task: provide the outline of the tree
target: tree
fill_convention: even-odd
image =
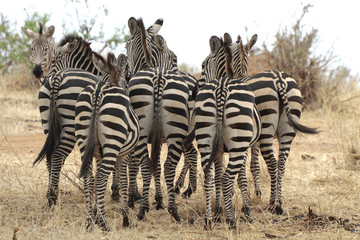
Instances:
[[[301,21],[313,5],[304,5],[302,14],[289,31],[286,27],[284,30],[279,30],[275,36],[276,40],[271,51],[265,44],[263,47],[263,55],[266,63],[274,69],[283,71],[291,75],[298,82],[304,101],[305,105],[316,105],[319,99],[317,97],[324,73],[328,71],[329,63],[335,59],[331,52],[329,52],[323,56],[315,56],[312,51],[318,40],[317,34],[318,30],[313,28],[308,32],[305,31]]]
[[[64,19],[62,24],[63,26],[64,34],[73,32],[81,36],[88,41],[95,41],[103,44],[102,48],[99,51],[99,53],[103,52],[106,48],[110,48],[111,51],[113,51],[117,48],[119,44],[124,43],[129,38],[129,34],[124,32],[126,28],[125,24],[122,28],[115,28],[112,36],[108,37],[105,36],[105,32],[103,30],[103,23],[99,23],[98,19],[101,15],[104,18],[108,16],[109,11],[104,5],[100,5],[100,7],[96,7],[92,6],[90,9],[89,5],[88,0],[67,0],[66,4],[70,4],[76,6],[68,9],[74,9],[74,12],[68,12],[67,14],[70,19],[74,19],[73,18],[72,14],[75,14],[77,21],[78,27],[74,28],[73,22],[69,22]],[[96,34],[94,33],[94,29],[96,29]]]
[[[0,25],[0,71],[2,74],[10,72],[14,67],[19,66],[24,66],[30,70],[31,64],[29,60],[31,53],[30,45],[31,45],[30,39],[25,36],[19,33],[18,29],[16,29],[16,24],[10,22],[7,17],[0,13],[1,20]],[[25,27],[31,29],[35,31],[39,30],[38,22],[46,23],[49,19],[49,15],[45,14],[41,16],[36,12],[30,15],[28,13],[25,22]],[[23,10],[26,11],[26,9]]]

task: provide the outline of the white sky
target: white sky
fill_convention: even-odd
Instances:
[[[88,0],[91,12],[83,12],[83,16],[90,16],[98,11],[98,15],[103,16],[99,6],[104,5],[109,11],[109,16],[96,20],[103,23],[105,33],[111,36],[114,32],[113,28],[125,26],[128,31],[127,22],[130,17],[143,18],[146,28],[160,18],[164,18],[164,24],[159,33],[166,39],[169,48],[177,54],[179,63],[186,63],[199,69],[202,62],[209,53],[209,39],[212,35],[221,36],[226,32],[229,32],[234,41],[239,33],[243,39],[250,38],[254,33],[258,34],[258,41],[256,45],[260,47],[264,42],[268,47],[273,43],[275,35],[279,29],[290,28],[301,15],[303,7],[308,4],[314,5],[305,16],[302,22],[307,30],[313,28],[318,29],[319,42],[314,50],[316,55],[325,55],[332,47],[334,55],[338,56],[337,61],[333,66],[344,65],[350,68],[353,74],[360,74],[360,62],[357,57],[360,52],[358,23],[360,24],[359,4],[353,0],[332,1],[324,0],[303,1],[299,0],[254,0],[250,1],[232,0],[208,0],[204,1],[194,0],[181,0],[177,1],[167,0],[135,0],[117,1],[106,0],[100,1]],[[55,26],[55,37],[57,42],[63,36],[62,21],[71,22],[76,28],[77,22],[73,4],[64,0],[53,1],[45,0],[32,1],[26,0],[11,0],[3,4],[0,11],[12,21],[16,21],[19,32],[26,16],[25,8],[30,15],[35,11],[41,14],[46,13],[51,15],[49,24]],[[122,47],[117,54],[126,52]],[[93,49],[97,51],[95,43]]]

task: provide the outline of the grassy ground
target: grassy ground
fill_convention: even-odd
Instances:
[[[261,182],[263,195],[260,200],[255,197],[251,176],[248,171],[251,214],[256,223],[250,224],[241,221],[241,210],[242,203],[239,189],[235,190],[234,202],[238,218],[237,230],[230,231],[224,221],[216,225],[212,231],[203,230],[204,205],[203,176],[199,167],[198,191],[188,200],[177,198],[181,224],[175,223],[166,210],[156,211],[153,204],[144,221],[138,222],[135,216],[138,210],[138,204],[130,213],[131,229],[121,228],[122,218],[119,204],[110,200],[110,185],[106,198],[107,220],[113,231],[104,234],[97,226],[92,233],[85,232],[85,208],[84,197],[78,187],[82,185],[78,177],[80,157],[77,148],[72,152],[66,162],[61,175],[59,204],[51,212],[46,208],[47,172],[44,162],[32,168],[32,164],[44,141],[37,104],[37,94],[30,91],[10,91],[0,84],[0,131],[0,239],[11,239],[14,235],[18,239],[197,239],[264,239],[269,238],[292,239],[360,239],[360,210],[359,109],[359,98],[347,99],[357,95],[345,96],[341,106],[334,107],[326,105],[321,110],[304,113],[300,122],[311,127],[319,126],[323,133],[313,136],[297,136],[292,146],[283,182],[283,195],[285,214],[277,217],[267,211],[269,199],[269,176],[264,162],[261,160]],[[150,197],[154,203],[154,186],[152,182]],[[166,189],[163,183],[163,192],[165,197]],[[178,168],[180,172],[181,162]]]

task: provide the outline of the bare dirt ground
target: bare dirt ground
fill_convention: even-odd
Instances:
[[[110,200],[110,183],[106,199],[107,220],[113,231],[104,234],[97,226],[91,233],[85,231],[85,208],[84,197],[80,189],[83,183],[77,178],[80,162],[79,150],[75,149],[67,159],[61,175],[59,204],[52,210],[46,208],[47,172],[44,161],[33,168],[32,163],[41,148],[45,138],[42,132],[39,115],[33,95],[26,97],[14,104],[16,97],[6,95],[0,98],[3,109],[0,115],[1,132],[0,141],[0,239],[11,239],[14,235],[18,239],[268,239],[360,239],[360,169],[358,160],[350,160],[345,156],[343,142],[338,139],[338,131],[330,116],[320,112],[304,112],[301,123],[311,126],[319,126],[323,132],[315,136],[298,136],[293,143],[283,182],[283,204],[285,212],[284,216],[277,216],[268,212],[269,192],[270,183],[265,163],[261,159],[261,183],[263,195],[260,199],[256,198],[250,172],[248,172],[249,192],[251,199],[251,214],[256,223],[250,224],[242,221],[241,207],[242,203],[240,192],[236,186],[233,202],[237,213],[237,230],[229,230],[224,219],[210,231],[203,230],[205,202],[202,169],[198,167],[198,191],[189,199],[176,198],[181,219],[180,224],[174,222],[166,210],[156,211],[153,204],[145,220],[140,222],[136,220],[138,205],[130,212],[131,228],[126,230],[121,226],[122,218],[119,204]],[[154,186],[152,182],[150,198],[154,203]],[[163,183],[164,202],[167,206],[166,188]],[[162,152],[162,162],[165,157],[165,147]],[[178,173],[182,164],[182,160],[178,167]]]

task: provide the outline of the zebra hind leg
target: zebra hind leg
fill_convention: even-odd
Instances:
[[[184,158],[184,164],[177,180],[175,184],[175,190],[174,190],[176,194],[180,194],[180,190],[184,185],[185,178],[188,170],[189,168],[188,163]]]
[[[115,169],[112,174],[113,174],[113,181],[111,187],[112,194],[111,195],[111,199],[116,202],[119,202],[121,197],[120,194],[120,161],[117,161],[115,167]]]
[[[182,198],[185,199],[187,199],[191,197],[192,193],[194,193],[196,191],[197,187],[197,151],[194,145],[192,143],[189,148],[185,150],[184,159],[185,157],[184,161],[188,163],[185,165],[187,165],[189,169],[189,184],[187,190],[182,194]]]
[[[161,190],[161,165],[160,160],[156,161],[158,162],[157,168],[155,174],[154,173],[155,185],[156,191],[155,196],[156,206],[156,210],[160,210],[165,209],[165,207],[163,203],[163,198]],[[160,154],[159,152],[158,159],[160,159]]]
[[[181,147],[180,145],[175,143],[176,144],[168,144],[168,151],[167,158],[165,162],[164,168],[166,184],[167,184],[168,198],[168,211],[175,220],[175,221],[180,222],[180,218],[178,212],[176,203],[175,198],[174,185],[174,181],[176,169],[176,167],[180,159],[180,155],[176,154],[181,152]]]
[[[216,160],[215,161],[215,186],[216,192],[215,207],[214,218],[216,222],[220,223],[221,221],[221,217],[223,210],[221,201],[222,189],[222,182],[223,166],[223,154],[219,154]]]
[[[255,192],[256,196],[260,198],[262,194],[261,191],[260,183],[260,179],[259,175],[260,175],[259,156],[259,146],[256,142],[251,148],[251,158],[250,169],[253,177],[255,188]]]
[[[244,159],[244,164],[241,165],[240,170],[238,177],[238,185],[240,189],[242,194],[243,202],[242,212],[244,213],[246,222],[252,223],[255,221],[251,218],[249,200],[248,196],[247,187],[248,185],[246,175],[246,164],[247,154],[246,152]]]
[[[127,189],[128,191],[128,186],[127,169],[128,161],[122,161],[122,159],[118,159],[117,164],[120,165],[119,168],[119,172],[120,178],[119,178],[121,193],[122,207],[121,212],[122,210],[123,220],[123,227],[130,227],[130,225],[131,225],[128,217],[129,209],[128,201],[127,194],[128,196]],[[125,158],[128,159],[128,157]]]

